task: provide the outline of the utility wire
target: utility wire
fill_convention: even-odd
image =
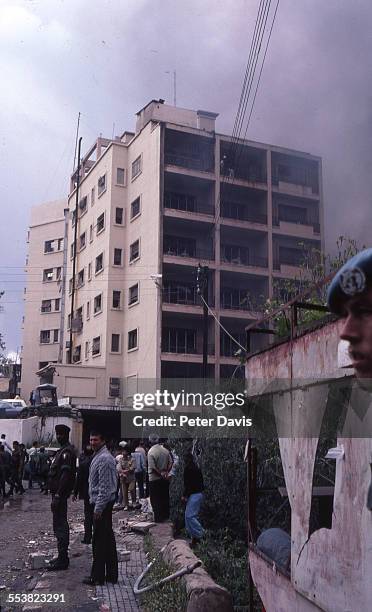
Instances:
[[[200,298],[207,308],[209,312],[218,324],[222,330],[226,333],[235,344],[246,353],[247,349],[240,344],[226,329],[219,320],[215,314],[204,299],[202,295],[200,295]]]

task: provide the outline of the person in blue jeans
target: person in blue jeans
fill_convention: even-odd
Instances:
[[[191,452],[187,452],[185,459],[185,465],[183,477],[184,479],[184,488],[182,500],[186,502],[185,515],[185,523],[186,529],[191,539],[190,547],[193,548],[199,543],[205,531],[199,521],[199,514],[203,496],[204,486],[202,472],[195,462],[194,458]]]

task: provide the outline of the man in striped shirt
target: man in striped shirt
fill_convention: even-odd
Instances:
[[[92,431],[90,435],[90,444],[94,452],[89,473],[89,496],[93,512],[93,533],[92,544],[93,560],[90,577],[83,579],[83,583],[91,585],[103,584],[105,582],[118,583],[118,564],[115,537],[112,526],[112,511],[117,489],[117,478],[116,461],[107,448],[102,433],[98,431]]]

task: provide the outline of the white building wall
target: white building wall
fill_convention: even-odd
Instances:
[[[44,253],[44,245],[46,240],[63,239],[64,233],[64,210],[67,204],[65,200],[60,200],[37,206],[31,210],[31,219],[29,231],[29,239],[28,258],[26,266],[27,276],[27,281],[25,297],[25,314],[23,336],[22,367],[21,395],[27,402],[31,391],[40,381],[36,373],[40,363],[58,360],[59,341],[44,344],[40,344],[40,331],[60,329],[60,312],[55,310],[55,300],[61,299],[61,282],[56,280],[56,269],[61,267],[61,278],[62,280],[63,249],[53,253]],[[42,300],[48,300],[52,299],[52,312],[46,313],[41,312]],[[53,268],[54,272],[53,281],[43,281],[43,270]]]

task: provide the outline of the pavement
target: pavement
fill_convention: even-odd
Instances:
[[[29,560],[30,553],[41,553],[50,558],[56,555],[56,543],[53,533],[50,507],[51,497],[42,495],[37,489],[31,489],[21,496],[17,494],[0,511],[0,612],[41,610],[51,612],[114,612],[118,611],[133,612],[141,611],[133,592],[133,586],[136,578],[143,570],[147,563],[143,547],[143,535],[122,528],[119,524],[119,518],[133,518],[133,513],[119,511],[114,513],[114,527],[118,551],[122,553],[123,560],[119,562],[119,580],[117,585],[107,584],[102,587],[91,587],[82,584],[82,579],[90,574],[91,560],[91,546],[79,543],[83,535],[83,502],[69,502],[70,544],[70,566],[67,571],[49,572],[44,569],[32,569]],[[64,595],[65,603],[35,603],[35,599],[45,598],[48,593]],[[18,593],[29,596],[27,603],[6,603],[9,595]],[[130,555],[123,555],[124,551],[130,551]]]

